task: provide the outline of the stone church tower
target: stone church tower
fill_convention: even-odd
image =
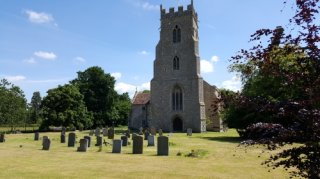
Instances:
[[[206,131],[206,115],[204,99],[204,82],[200,74],[199,42],[198,33],[198,17],[192,1],[185,11],[181,5],[176,12],[173,7],[167,12],[161,7],[161,24],[160,39],[156,47],[156,58],[154,62],[154,76],[151,82],[151,99],[150,97],[151,113],[150,126],[161,128],[165,131],[186,131],[187,128],[192,128],[194,132],[201,132]]]

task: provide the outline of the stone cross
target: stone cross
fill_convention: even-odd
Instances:
[[[77,148],[77,151],[80,152],[86,152],[88,148],[88,140],[86,139],[80,139],[80,147]]]
[[[72,132],[73,133],[69,133],[68,140],[68,147],[74,147],[76,142],[76,134]]]
[[[141,136],[136,136],[134,137],[133,138],[133,154],[142,154],[143,152],[143,137]]]
[[[161,136],[157,138],[157,155],[162,156],[168,156],[169,154],[169,146],[168,137],[164,136]]]
[[[113,142],[113,146],[112,153],[121,153],[122,141],[123,140],[118,139],[114,139]]]

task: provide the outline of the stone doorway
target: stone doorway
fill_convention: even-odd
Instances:
[[[179,117],[175,117],[173,120],[173,131],[176,132],[182,132],[183,130],[183,122],[181,118]]]

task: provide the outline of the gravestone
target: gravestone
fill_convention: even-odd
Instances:
[[[65,135],[66,131],[66,127],[62,127],[61,132],[61,136],[62,134]]]
[[[160,137],[161,135],[162,137],[163,133],[162,129],[159,129],[158,131]]]
[[[146,130],[144,134],[144,140],[148,140],[148,137],[150,134],[148,130]]]
[[[121,153],[122,141],[123,140],[118,139],[114,139],[113,142],[113,146],[112,153]]]
[[[80,145],[77,149],[78,152],[86,152],[88,148],[88,140],[86,139],[80,139]]]
[[[85,137],[83,138],[88,140],[88,147],[92,146],[91,145],[91,137],[89,136],[83,136]]]
[[[136,136],[134,137],[133,138],[133,154],[142,154],[143,152],[143,137],[141,136]]]
[[[157,134],[156,129],[155,127],[151,127],[150,131],[151,133],[151,135],[156,136],[156,132]]]
[[[143,135],[143,128],[141,126],[139,129],[139,135]]]
[[[139,135],[135,133],[133,133],[132,136],[132,141],[134,137]]]
[[[102,146],[103,142],[103,138],[101,136],[97,136],[96,138],[96,142],[95,146]]]
[[[37,141],[39,140],[39,132],[35,132],[34,136],[34,140]]]
[[[162,156],[168,156],[169,154],[169,146],[168,137],[164,136],[161,136],[157,138],[157,155]]]
[[[0,134],[0,143],[6,142],[5,141],[5,134],[1,133],[3,134]]]
[[[66,139],[65,134],[61,134],[60,137],[60,141],[61,143],[65,143],[66,141]]]
[[[129,139],[130,137],[130,130],[128,130],[130,129],[126,130],[125,134]]]
[[[94,132],[94,130],[90,130],[89,135],[89,136],[93,136]]]
[[[68,147],[74,147],[76,142],[76,134],[74,133],[69,133],[68,138]]]
[[[101,130],[100,132],[100,128],[96,128],[95,131],[95,136],[100,136]]]
[[[108,136],[108,129],[107,128],[103,128],[103,135],[104,137]]]
[[[148,146],[154,146],[154,136],[153,135],[149,135],[148,138]]]
[[[110,127],[108,131],[108,139],[114,139],[114,134],[115,132],[113,127]]]
[[[49,150],[50,149],[51,141],[47,136],[44,136],[43,139],[43,144],[42,142],[43,147],[42,150]]]
[[[192,128],[188,128],[187,131],[187,136],[192,136]]]
[[[128,137],[126,136],[121,136],[122,144],[122,146],[127,146],[128,144]]]

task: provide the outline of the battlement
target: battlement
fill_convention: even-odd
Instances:
[[[171,7],[170,9],[169,7],[169,12],[166,12],[166,9],[163,9],[161,4],[161,7],[160,5],[161,19],[167,18],[171,18],[179,16],[188,15],[196,14],[193,6],[193,2],[191,2],[191,4],[187,6],[187,8],[185,11],[183,6],[179,6],[177,11],[175,11],[175,8]]]

